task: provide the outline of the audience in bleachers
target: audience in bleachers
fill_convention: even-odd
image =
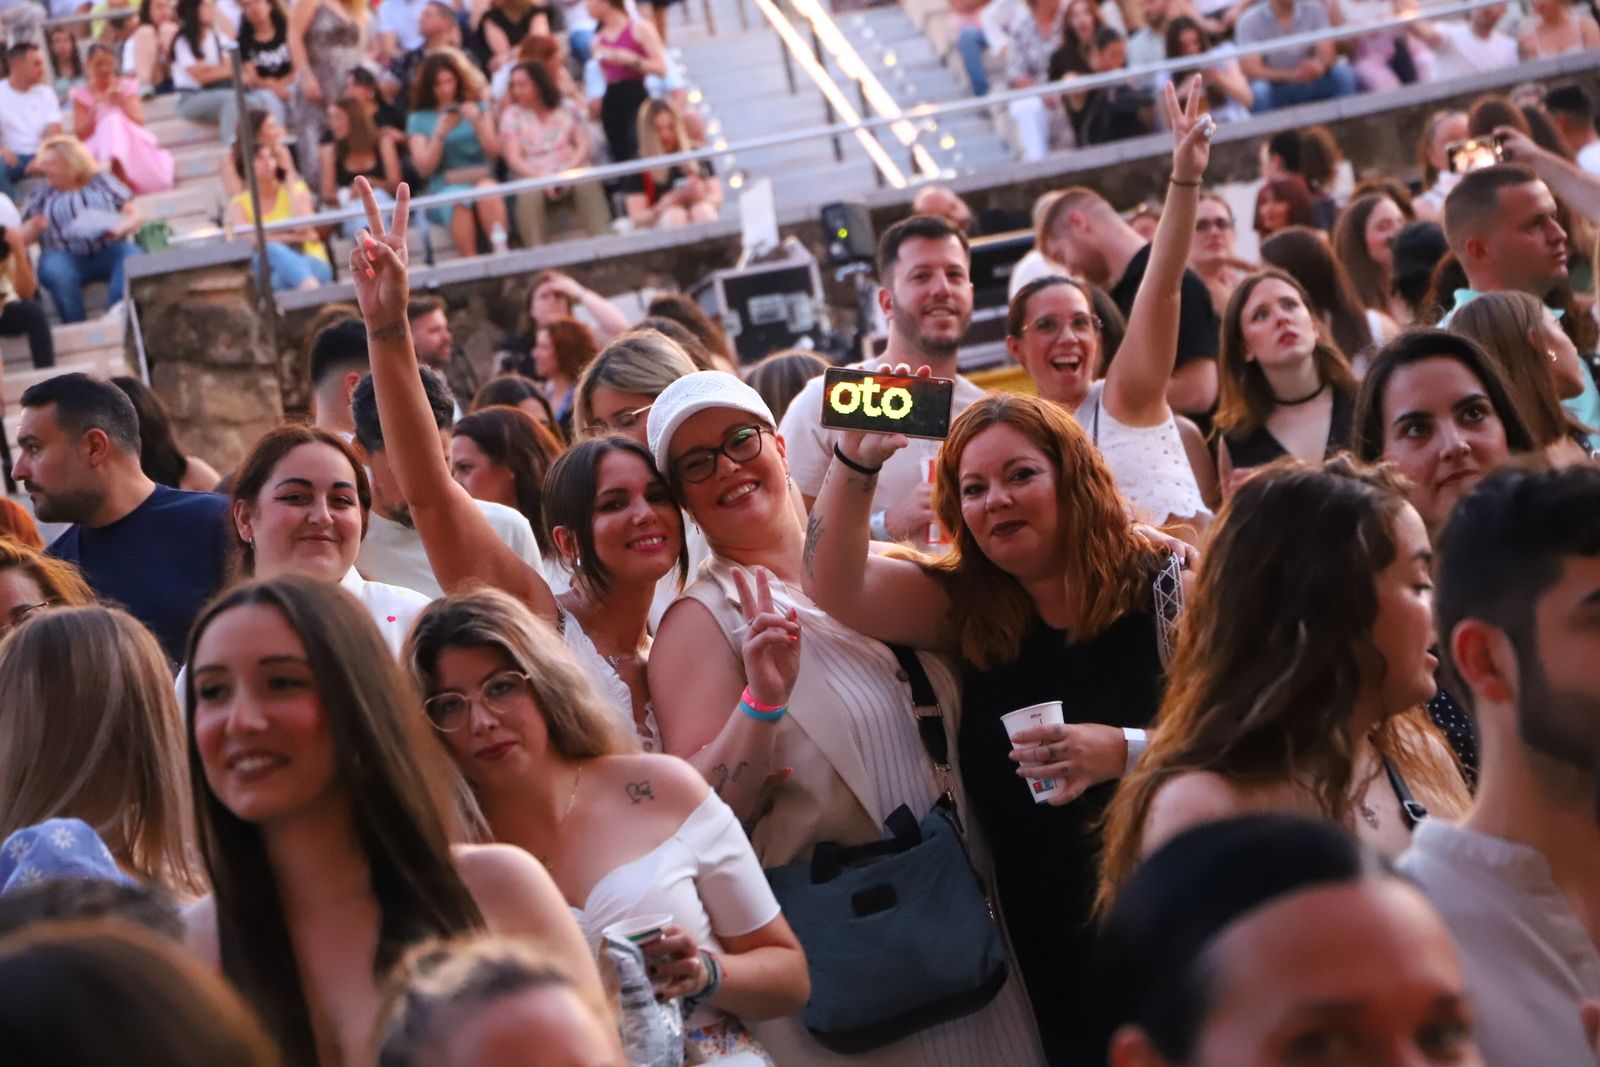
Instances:
[[[8,72],[4,80],[0,80],[0,194],[13,195],[17,183],[29,172],[31,163],[45,141],[63,130],[61,102],[48,80],[44,52],[37,44],[21,40],[6,49]]]
[[[331,262],[321,237],[312,226],[265,231],[270,286],[275,290],[315,288],[332,280]],[[281,165],[273,148],[265,144],[256,146],[253,155],[247,161],[242,142],[234,146],[232,157],[236,173],[242,182],[246,180],[246,167],[252,167],[262,207],[261,222],[276,222],[305,216],[313,211],[312,196],[304,181],[286,171]],[[229,203],[229,221],[233,226],[250,226],[257,220],[251,197],[246,191],[235,196]]]
[[[127,186],[100,167],[76,138],[57,134],[40,145],[34,167],[43,179],[24,209],[24,234],[41,248],[37,277],[51,297],[61,321],[68,323],[84,321],[86,314],[83,287],[88,282],[107,282],[111,305],[125,298],[123,262],[140,250],[128,239],[141,225],[141,215]]]
[[[161,147],[144,122],[143,105],[135,78],[119,76],[115,51],[109,46],[97,42],[88,48],[88,78],[70,91],[74,132],[92,156],[138,195],[170,190],[174,182],[174,164],[172,154]]]
[[[490,164],[501,155],[499,135],[482,80],[469,76],[461,58],[446,51],[428,56],[417,71],[406,128],[412,165],[425,180],[428,193],[447,193],[494,185]],[[502,197],[489,197],[473,203],[464,202],[427,209],[431,223],[448,229],[458,255],[467,256],[476,253],[480,236],[489,238],[498,231],[502,245],[507,231],[507,208]]]
[[[714,174],[709,159],[660,167],[627,177],[622,182],[628,218],[639,228],[668,228],[716,219],[721,209],[724,194],[720,179]],[[637,118],[639,157],[648,158],[689,151],[703,146],[692,143],[680,111],[669,100],[655,99],[640,108]]]

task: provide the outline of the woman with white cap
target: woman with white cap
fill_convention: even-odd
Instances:
[[[768,407],[756,391],[727,373],[706,371],[679,378],[656,397],[648,418],[650,449],[680,503],[705,534],[712,555],[697,579],[662,619],[649,669],[650,684],[667,751],[685,757],[702,771],[749,827],[758,858],[766,869],[809,859],[821,841],[853,846],[882,840],[885,820],[902,805],[921,818],[947,787],[919,736],[908,675],[890,646],[864,637],[819,610],[801,591],[804,506],[787,473],[785,446]],[[989,1006],[970,1016],[934,1026],[849,1061],[877,1064],[1029,1064],[1040,1059],[1017,984],[1011,981]],[[757,1034],[781,1065],[838,1061],[792,1021],[757,1026]],[[941,708],[951,713],[958,703],[957,682],[947,663],[929,656],[920,661]],[[761,627],[788,639],[750,653],[748,632]]]

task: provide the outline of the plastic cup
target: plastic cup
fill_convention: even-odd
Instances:
[[[1001,717],[1009,739],[1014,739],[1016,734],[1031,728],[1048,725],[1060,725],[1064,723],[1063,706],[1059,700],[1034,705],[1010,712]],[[1065,790],[1065,782],[1057,779],[1040,779],[1024,778],[1036,804],[1043,803]]]
[[[641,947],[662,937],[666,926],[672,923],[673,915],[664,913],[650,913],[631,917],[608,926],[602,931],[604,935],[614,935]]]

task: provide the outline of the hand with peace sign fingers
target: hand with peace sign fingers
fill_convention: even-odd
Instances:
[[[1143,278],[1127,318],[1128,328],[1117,358],[1106,371],[1103,401],[1106,411],[1124,425],[1144,428],[1164,425],[1173,415],[1167,398],[1176,363],[1184,274],[1193,238],[1201,182],[1210,158],[1210,140],[1216,130],[1214,120],[1200,109],[1205,94],[1200,76],[1188,80],[1181,106],[1178,92],[1170,82],[1163,87],[1164,105],[1174,141],[1171,179]]]
[[[734,568],[733,574],[746,627],[740,649],[750,694],[764,705],[786,706],[799,673],[801,630],[797,610],[781,613],[773,604],[770,572],[760,567],[754,569],[754,578],[743,568]]]
[[[357,176],[354,188],[365,210],[368,226],[357,233],[356,244],[351,253],[349,267],[358,302],[370,333],[392,329],[398,322],[404,329],[409,298],[408,253],[406,242],[409,213],[410,191],[407,183],[402,182],[397,189],[391,227],[386,228],[370,182],[363,176]]]

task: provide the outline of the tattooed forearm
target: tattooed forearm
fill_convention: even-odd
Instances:
[[[822,535],[823,529],[823,524],[819,515],[814,510],[809,517],[807,523],[803,552],[803,572],[806,578],[814,580],[814,561],[818,543]]]
[[[726,763],[719,763],[712,770],[712,776],[714,780],[713,789],[720,796],[726,786],[737,781],[748,766],[747,761],[741,761],[730,770]]]
[[[631,782],[626,785],[626,791],[633,804],[637,805],[647,799],[651,800],[655,799],[649,780],[643,780],[636,782]]]
[[[368,330],[369,341],[376,341],[385,342],[401,340],[405,337],[406,323],[402,321],[397,321]]]

